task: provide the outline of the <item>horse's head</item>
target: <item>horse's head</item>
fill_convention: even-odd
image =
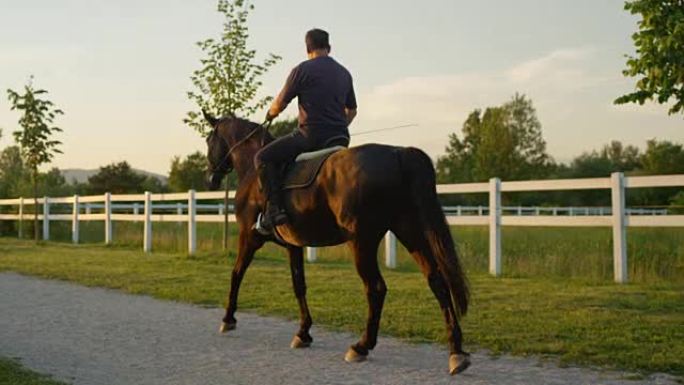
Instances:
[[[213,129],[207,137],[206,141],[208,148],[207,154],[208,166],[206,180],[207,187],[213,191],[219,188],[222,180],[233,167],[227,140],[223,137],[221,132],[219,132],[221,120],[214,117],[203,110],[204,117]]]
[[[223,178],[235,168],[239,175],[253,166],[253,158],[257,151],[273,139],[263,126],[234,116],[218,119],[203,111],[204,117],[213,128],[206,140],[208,148],[207,156],[208,160],[207,181],[207,187],[211,190],[217,190]]]

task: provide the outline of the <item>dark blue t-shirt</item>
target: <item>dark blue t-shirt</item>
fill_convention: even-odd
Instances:
[[[306,134],[321,136],[348,134],[345,109],[356,109],[357,105],[351,75],[348,70],[329,56],[322,56],[302,62],[292,70],[282,90],[278,96],[279,102],[283,109],[294,97],[298,98],[300,130]]]

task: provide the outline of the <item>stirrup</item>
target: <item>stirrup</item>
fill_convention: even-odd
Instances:
[[[264,236],[267,236],[273,234],[273,230],[271,227],[270,229],[265,227],[263,223],[264,218],[264,214],[260,212],[257,217],[256,223],[254,225],[254,229]]]
[[[261,234],[266,236],[274,234],[274,229],[278,224],[273,223],[272,219],[267,222],[265,213],[260,212],[257,217],[256,222],[253,227],[256,230]],[[286,223],[288,219],[285,213],[282,212],[278,214],[284,216],[284,222],[281,218],[282,224]]]

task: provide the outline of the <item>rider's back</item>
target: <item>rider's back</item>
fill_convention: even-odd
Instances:
[[[288,79],[284,96],[285,102],[297,95],[299,107],[299,125],[301,130],[310,135],[326,137],[332,135],[348,134],[345,108],[356,108],[356,102],[350,72],[331,57],[323,56],[304,61],[294,68]]]

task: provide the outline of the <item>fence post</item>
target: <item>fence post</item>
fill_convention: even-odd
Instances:
[[[500,226],[501,222],[501,182],[499,178],[491,178],[489,182],[490,187],[489,192],[489,273],[495,276],[500,276],[502,271],[501,264],[501,230]]]
[[[178,202],[176,204],[176,214],[179,216],[183,215],[183,210],[182,203]],[[180,226],[182,223],[183,222],[179,221],[176,223]],[[189,210],[189,205],[188,208]]]
[[[388,268],[396,268],[397,263],[396,258],[397,245],[396,236],[390,231],[388,231],[385,236],[385,263]]]
[[[133,214],[137,216],[138,214],[139,216],[140,206],[138,202],[134,202],[136,203],[133,203]],[[133,221],[135,222],[139,222],[137,218]]]
[[[111,193],[107,191],[104,195],[104,203],[105,225],[105,244],[109,246],[112,242],[112,231],[111,210],[112,212],[111,205]]]
[[[143,246],[144,252],[148,253],[151,252],[152,246],[152,228],[151,213],[152,209],[151,200],[151,195],[149,191],[145,191],[144,210],[144,244]]]
[[[196,251],[196,205],[195,190],[190,189],[188,192],[188,254],[193,255]]]
[[[612,215],[613,241],[614,277],[615,282],[620,283],[626,283],[628,279],[627,260],[625,203],[625,193],[624,174],[620,172],[611,173],[611,193]]]
[[[46,196],[42,199],[44,200],[43,205],[43,240],[49,240],[49,229],[50,231],[49,223],[49,219],[50,211],[49,200]]]
[[[23,238],[23,226],[24,206],[24,198],[20,196],[19,201],[19,211],[18,236],[19,238]]]
[[[311,263],[315,262],[317,258],[317,249],[314,247],[306,247],[306,251],[307,261]]]
[[[79,195],[74,195],[73,199],[72,220],[72,243],[76,244],[79,243]]]

